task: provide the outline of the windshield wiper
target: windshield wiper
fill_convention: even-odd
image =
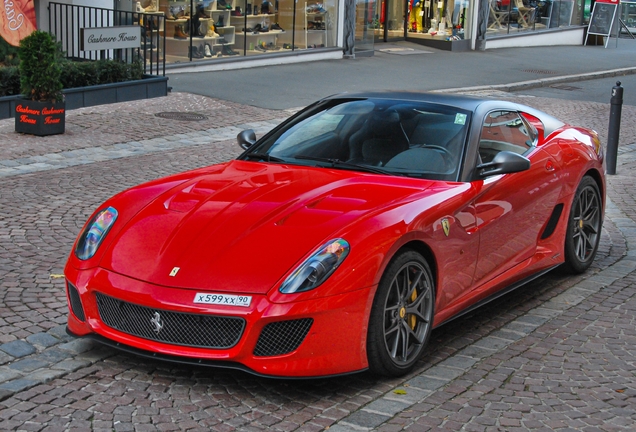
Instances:
[[[279,162],[283,163],[288,161],[281,158],[264,153],[249,153],[244,155],[245,159],[263,160],[269,162]]]
[[[326,158],[306,156],[295,156],[294,159],[306,160],[310,160],[329,163],[334,168],[347,168],[367,172],[379,174],[392,175],[401,175],[380,168],[367,165],[359,164],[348,162],[342,161],[338,159],[330,158]]]

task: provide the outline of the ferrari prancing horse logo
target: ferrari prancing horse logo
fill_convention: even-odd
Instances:
[[[171,277],[175,277],[179,271],[180,269],[180,267],[174,267],[171,271],[169,275]]]
[[[155,312],[154,316],[150,321],[154,328],[152,329],[157,333],[158,333],[162,330],[164,325],[161,320],[161,318],[159,312]]]
[[[450,228],[450,224],[448,219],[447,218],[443,218],[441,221],[441,223],[445,236],[449,237]]]

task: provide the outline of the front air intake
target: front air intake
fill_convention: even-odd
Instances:
[[[282,321],[267,324],[262,331],[254,351],[254,356],[273,356],[287,354],[297,349],[303,341],[310,329],[313,323],[313,318],[305,318],[305,319]]]
[[[85,316],[84,312],[79,293],[78,294],[77,288],[67,281],[67,293],[72,312],[80,321],[85,322]]]
[[[109,327],[125,333],[146,339],[171,344],[195,347],[222,349],[227,349],[237,344],[243,333],[245,326],[245,320],[239,317],[221,316],[185,313],[147,307],[123,301],[100,293],[96,293],[97,306],[101,320]]]

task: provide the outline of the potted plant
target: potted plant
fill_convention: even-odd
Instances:
[[[60,60],[60,52],[55,42],[49,33],[37,30],[21,40],[19,54],[20,89],[24,99],[16,101],[15,116],[15,131],[41,136],[64,133],[65,125],[65,103],[63,98],[62,89]]]

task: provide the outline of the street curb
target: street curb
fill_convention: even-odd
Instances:
[[[443,89],[430,91],[433,93],[460,93],[481,91],[496,90],[508,92],[541,87],[546,87],[554,84],[589,80],[629,75],[636,74],[636,67],[629,67],[602,71],[560,76],[505,84],[489,85],[469,87]]]

